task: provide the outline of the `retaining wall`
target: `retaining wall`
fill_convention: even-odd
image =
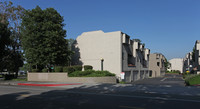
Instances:
[[[116,77],[68,77],[68,73],[37,73],[31,72],[33,73],[28,73],[28,81],[36,81],[51,82],[69,82],[84,83],[116,83]]]

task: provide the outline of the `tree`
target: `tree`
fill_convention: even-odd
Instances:
[[[36,8],[31,10],[27,10],[24,14],[24,16],[22,19],[22,24],[21,29],[22,29],[21,33],[22,37],[22,45],[27,63],[31,65],[32,67],[33,68],[40,69],[40,70],[46,66],[51,65],[67,65],[71,51],[68,48],[68,44],[66,38],[65,40],[66,34],[66,30],[63,29],[64,25],[63,22],[63,18],[56,10],[52,8],[48,8],[43,10],[38,6]]]
[[[10,34],[10,32],[8,28],[8,25],[0,22],[0,52],[1,50],[0,55],[0,72],[2,72],[4,68],[5,70],[6,68],[5,64],[6,58],[7,53],[8,55],[8,46],[10,42],[9,38]]]
[[[72,44],[73,44],[75,40],[71,38],[66,40],[68,41],[68,47],[71,51]]]
[[[171,65],[166,58],[164,62],[165,70],[166,70],[170,68],[171,66]]]
[[[195,47],[193,47],[192,56],[192,61],[195,62]]]
[[[72,51],[72,45],[74,44],[75,40],[71,38],[69,39],[67,39],[68,44],[68,48],[71,52],[70,51],[70,55],[68,55],[68,60],[69,58],[68,65],[71,66],[72,62],[71,64],[72,60],[72,55],[76,52]]]
[[[19,66],[20,68],[23,64],[23,60],[21,55],[20,42],[20,30],[19,28],[21,20],[21,16],[23,15],[24,8],[23,8],[20,6],[13,6],[13,3],[11,2],[0,2],[0,17],[1,17],[0,21],[2,24],[7,25],[7,29],[8,29],[10,34],[5,36],[8,40],[7,41],[9,42],[3,42],[8,45],[6,47],[7,51],[8,52],[4,53],[4,59],[3,57],[2,62],[4,66],[4,68],[5,68],[10,72],[15,72],[17,77],[18,75]]]
[[[25,9],[18,5],[19,6],[13,6],[13,3],[9,1],[9,3],[7,2],[0,2],[0,11],[1,15],[0,13],[1,18],[0,21],[3,23],[7,23],[8,20],[9,24],[8,26],[9,28],[11,33],[10,36],[11,41],[10,44],[12,48],[11,48],[14,52],[19,51],[20,51],[20,30],[21,18],[23,15],[23,13]]]

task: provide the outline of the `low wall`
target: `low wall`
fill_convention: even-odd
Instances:
[[[51,82],[74,82],[78,83],[76,82],[81,83],[116,83],[116,77],[68,77],[68,73],[36,73],[32,72],[34,73],[28,73],[28,81],[36,81]]]

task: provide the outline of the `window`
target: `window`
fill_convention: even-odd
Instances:
[[[160,66],[160,62],[157,62],[157,66]]]

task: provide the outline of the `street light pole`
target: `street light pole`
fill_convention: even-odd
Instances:
[[[102,57],[101,59],[101,71],[103,71],[103,63],[104,59]]]

